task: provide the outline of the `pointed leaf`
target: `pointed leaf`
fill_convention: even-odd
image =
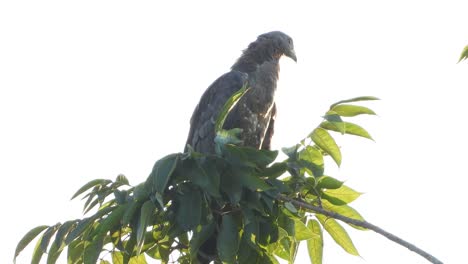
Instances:
[[[362,106],[353,105],[347,104],[342,104],[334,106],[331,110],[331,111],[335,112],[337,115],[345,117],[351,117],[363,114],[373,115],[377,114],[374,111],[366,107]]]
[[[309,255],[310,260],[312,264],[322,264],[323,254],[323,236],[321,228],[319,223],[315,220],[309,220],[307,224],[308,229],[312,231],[316,236],[308,240],[307,241],[307,247]]]
[[[325,194],[332,197],[336,198],[342,201],[346,204],[350,203],[358,198],[362,193],[360,193],[345,185],[342,185],[341,187],[337,189],[333,189],[325,190],[324,193]]]
[[[341,152],[335,141],[330,135],[327,131],[322,128],[316,128],[309,136],[314,143],[319,147],[330,155],[334,160],[339,167],[341,163]]]
[[[89,182],[84,185],[73,195],[71,199],[73,199],[75,198],[84,192],[93,187],[97,185],[105,185],[111,182],[110,180],[104,179],[96,179]]]
[[[458,63],[468,58],[468,44],[463,50],[460,56]]]
[[[310,239],[315,238],[318,236],[307,227],[302,221],[298,219],[294,219],[295,227],[295,237],[296,241],[306,240]]]
[[[337,213],[350,218],[361,221],[365,221],[365,219],[353,208],[347,205],[344,205],[338,206],[331,203],[326,200],[322,200],[322,204],[323,208]],[[369,229],[361,227],[350,224],[349,225],[359,230],[367,230]]]
[[[96,236],[90,243],[89,242],[85,242],[85,243],[89,243],[85,248],[84,250],[83,257],[83,263],[86,264],[92,264],[97,263],[100,254],[103,247],[103,245],[104,235],[100,236]]]
[[[121,223],[122,218],[129,204],[125,204],[117,207],[114,207],[112,212],[104,219],[100,222],[96,229],[90,234],[90,238],[95,236],[99,237],[103,236],[110,230]]]
[[[41,244],[40,246],[43,253],[47,253],[47,249],[51,238],[61,224],[59,223],[55,225],[48,228],[44,233],[42,237]]]
[[[180,157],[180,153],[177,153],[168,155],[161,159],[156,162],[150,175],[146,183],[149,184],[149,189],[160,194],[164,193],[170,178],[176,167]]]
[[[331,236],[337,244],[341,246],[345,251],[352,255],[359,256],[359,254],[346,230],[335,220],[331,218],[328,218],[325,216],[317,214],[316,216],[324,228]]]
[[[27,232],[19,242],[16,248],[13,261],[16,263],[16,258],[25,247],[38,235],[43,231],[50,227],[47,225],[44,225],[33,228],[28,232]]]
[[[346,125],[345,124],[338,113],[334,111],[328,111],[325,116],[322,117],[329,122],[334,126],[335,126],[338,131],[342,134],[344,134],[346,129]]]
[[[367,131],[363,128],[358,125],[355,124],[350,122],[344,122],[345,124],[346,129],[345,130],[345,134],[355,135],[373,140],[373,139]],[[329,130],[333,131],[340,132],[334,125],[327,121],[320,123],[320,127]]]
[[[97,212],[97,213],[90,217],[81,219],[76,226],[76,227],[69,232],[65,239],[65,244],[68,245],[74,240],[78,237],[84,232],[93,224],[95,220],[99,218],[113,210],[115,208],[109,207],[107,207]]]
[[[33,251],[33,256],[31,262],[31,264],[39,264],[43,254],[43,252],[40,245],[41,245],[43,236],[42,234],[41,236],[38,240]]]
[[[247,84],[244,84],[243,87],[236,92],[227,100],[219,114],[215,123],[215,132],[216,134],[222,130],[225,120],[228,114],[231,110],[237,103],[240,99],[249,89]]]
[[[151,220],[154,212],[156,208],[153,202],[149,200],[142,205],[140,215],[140,220],[136,231],[137,233],[136,237],[137,243],[137,254],[140,254],[142,248],[144,244],[144,240],[147,227],[147,226],[151,224]]]
[[[379,98],[371,96],[360,96],[362,97],[358,97],[345,100],[342,100],[335,103],[330,106],[330,109],[332,109],[337,105],[345,103],[355,102],[360,101],[379,100],[380,100]]]
[[[231,263],[235,263],[235,259],[237,252],[239,244],[239,235],[236,222],[234,218],[231,214],[227,214],[222,217],[222,221],[220,230],[217,241],[217,246],[218,252],[220,259],[224,262]]]
[[[77,240],[72,242],[68,245],[67,259],[67,263],[70,264],[79,264],[83,263],[82,257],[83,258],[84,245],[84,241],[81,241]]]
[[[47,256],[47,264],[55,264],[61,253],[63,249],[64,248],[60,248],[56,243],[52,243]]]
[[[54,242],[55,243],[57,248],[61,248],[62,246],[65,235],[67,235],[70,230],[77,224],[78,220],[71,220],[62,224],[57,231]]]
[[[323,189],[321,188],[330,189],[336,189],[340,188],[343,184],[343,182],[329,176],[322,176],[318,178],[317,189]]]

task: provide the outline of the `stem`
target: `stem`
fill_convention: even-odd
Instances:
[[[430,262],[436,264],[443,264],[443,262],[439,260],[430,254],[414,245],[384,230],[383,229],[368,222],[354,219],[344,216],[335,212],[329,211],[319,207],[300,201],[282,195],[278,195],[277,198],[280,200],[290,202],[295,205],[301,207],[308,209],[320,214],[336,219],[340,220],[346,223],[365,228],[369,229],[377,233],[382,235],[388,239],[416,253],[425,258]]]

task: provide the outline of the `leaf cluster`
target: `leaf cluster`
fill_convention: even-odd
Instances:
[[[348,253],[358,256],[358,252],[343,226],[338,221],[279,200],[278,195],[288,196],[358,220],[364,219],[356,210],[348,205],[361,195],[337,179],[325,174],[325,157],[329,155],[337,165],[341,164],[341,152],[330,131],[372,139],[368,132],[359,126],[342,119],[363,114],[375,114],[371,109],[349,103],[378,99],[374,97],[360,97],[334,103],[324,116],[324,121],[297,145],[282,150],[288,158],[277,162],[278,151],[260,150],[237,145],[236,130],[222,131],[223,118],[218,118],[217,154],[202,154],[190,149],[185,153],[170,154],[157,161],[146,181],[135,186],[131,185],[125,176],[119,175],[115,181],[99,179],[87,183],[74,194],[72,198],[82,196],[85,214],[95,210],[91,216],[56,224],[52,226],[39,226],[28,232],[18,244],[14,258],[33,240],[38,237],[31,263],[39,263],[43,255],[47,253],[47,263],[55,263],[62,252],[67,249],[67,263],[145,263],[151,258],[162,262],[197,263],[199,255],[224,263],[278,263],[277,257],[293,263],[300,243],[306,241],[311,263],[322,264],[324,230]],[[216,238],[216,253],[211,255],[203,250],[204,243],[212,237]],[[243,94],[239,94],[229,104],[235,103]]]

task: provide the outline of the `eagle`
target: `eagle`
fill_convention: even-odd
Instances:
[[[254,42],[250,43],[228,72],[222,75],[211,84],[203,94],[190,119],[190,128],[185,148],[186,152],[189,144],[195,151],[207,154],[215,154],[215,122],[227,100],[245,85],[249,88],[228,114],[223,126],[225,130],[236,128],[242,129],[240,136],[243,146],[269,150],[271,146],[271,139],[273,135],[276,112],[276,106],[274,99],[279,73],[279,59],[284,55],[297,62],[292,38],[283,32],[273,31],[258,36]]]
[[[185,149],[186,153],[190,146],[197,152],[208,154],[215,154],[215,123],[224,106],[231,96],[245,86],[250,87],[228,114],[222,128],[227,130],[235,128],[241,128],[240,139],[243,146],[271,150],[271,139],[273,135],[276,112],[276,106],[274,99],[279,73],[279,60],[283,55],[297,61],[292,38],[280,31],[273,31],[258,36],[254,42],[250,43],[228,72],[222,75],[211,84],[203,94],[190,119],[190,128]],[[211,262],[216,254],[216,235],[212,234],[202,245],[197,255],[199,263],[206,264]]]

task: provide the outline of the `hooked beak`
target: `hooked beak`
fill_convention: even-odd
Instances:
[[[289,49],[291,50],[287,50],[289,51],[284,54],[284,55],[290,58],[296,62],[297,64],[297,59],[294,49]]]

